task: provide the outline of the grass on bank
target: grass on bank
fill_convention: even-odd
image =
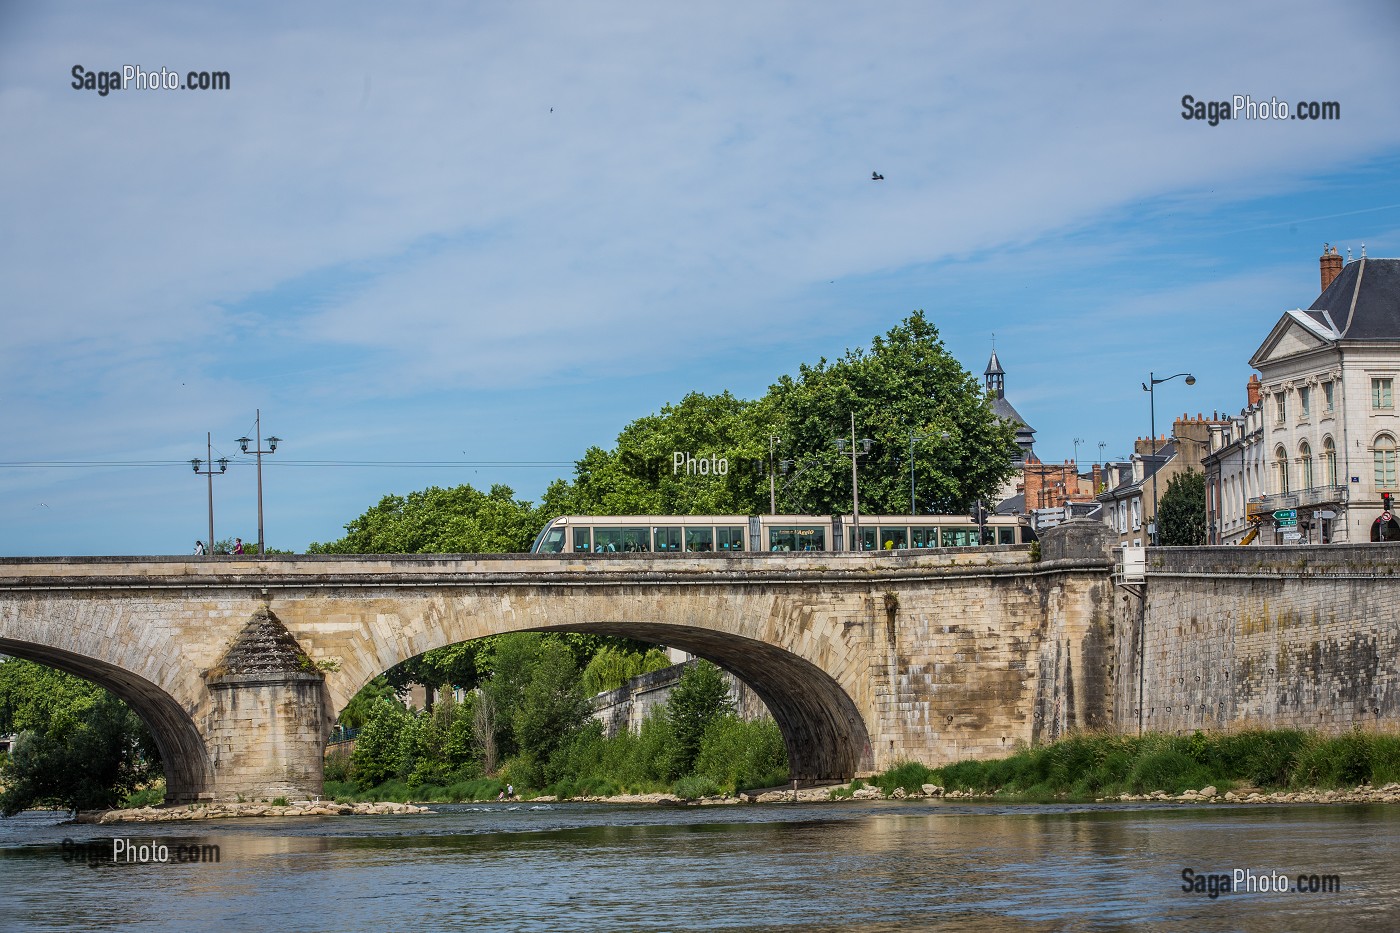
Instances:
[[[1400,735],[1356,731],[1335,737],[1290,730],[1257,730],[1228,734],[1196,732],[1188,736],[1149,734],[1142,737],[1084,733],[1044,746],[1025,749],[1003,759],[959,762],[936,769],[914,762],[902,763],[888,771],[836,791],[837,796],[849,796],[860,785],[878,786],[887,796],[898,787],[915,794],[927,783],[954,790],[1031,799],[1100,797],[1161,791],[1172,794],[1213,785],[1221,792],[1244,786],[1265,790],[1350,788],[1363,783],[1379,786],[1400,780]]]

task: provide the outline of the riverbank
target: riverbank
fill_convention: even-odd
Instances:
[[[376,816],[430,813],[430,808],[411,804],[388,802],[350,804],[319,800],[301,800],[282,805],[250,802],[82,811],[76,814],[73,822],[99,824],[169,822],[261,817],[349,816],[353,815]]]

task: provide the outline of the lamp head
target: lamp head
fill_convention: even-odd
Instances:
[[[871,449],[873,443],[872,439],[868,438],[863,438],[861,441],[865,453],[869,453]]]
[[[837,438],[835,441],[838,451],[839,452],[844,453],[846,442],[844,438]]]
[[[1194,385],[1196,382],[1195,376],[1188,374],[1184,380],[1187,385]]]
[[[241,449],[245,453],[247,452],[249,443],[252,442],[250,438],[245,436],[237,439]]]
[[[226,472],[229,462],[230,462],[228,458],[221,458],[217,461],[220,468],[220,472],[222,473]]]
[[[190,459],[190,463],[194,472],[198,474],[202,461],[198,459]]]
[[[275,452],[277,446],[281,439],[275,436],[271,436],[266,439],[269,445],[269,452]]]

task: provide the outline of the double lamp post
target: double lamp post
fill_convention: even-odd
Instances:
[[[258,555],[263,555],[265,550],[261,464],[262,456],[274,454],[281,439],[272,435],[265,439],[268,446],[266,450],[261,448],[264,440],[260,432],[260,408],[255,415],[255,439],[244,436],[237,439],[243,453],[255,454],[257,469]],[[214,462],[212,455],[212,444],[211,435],[207,433],[207,460],[194,459],[190,461],[195,474],[208,477],[208,540],[205,553],[212,557],[214,544],[214,528],[212,488],[212,478],[215,473],[214,466],[218,466],[217,474],[225,473],[230,461],[226,456]],[[207,469],[200,468],[207,464]],[[250,443],[254,449],[249,450]]]

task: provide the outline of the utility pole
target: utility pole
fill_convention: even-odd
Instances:
[[[190,462],[196,475],[203,475],[208,477],[208,538],[205,549],[205,556],[209,557],[213,555],[214,537],[214,518],[212,492],[212,478],[215,473],[214,468],[215,462],[212,458],[212,446],[211,433],[206,432],[207,460],[193,459]],[[219,468],[218,473],[223,474],[226,470],[229,462],[229,458],[220,458],[217,462]],[[202,464],[208,464],[208,470],[201,471]]]
[[[770,481],[770,514],[776,515],[776,491],[775,468],[775,454],[776,444],[782,439],[775,435],[770,435],[770,459],[769,463]]]
[[[269,446],[267,450],[262,449],[262,437],[260,431],[260,409],[256,409],[255,432],[257,436],[254,452],[257,462],[258,535],[258,555],[263,556],[265,547],[264,540],[263,504],[261,465],[261,457],[265,454],[270,455],[274,453],[281,439],[272,435],[266,439]],[[248,446],[254,440],[245,436],[238,439],[241,448],[244,453],[249,453]]]
[[[854,416],[853,411],[850,415],[850,434],[852,473],[853,502],[852,525],[858,551],[860,542],[860,525],[857,460],[859,455],[856,442]],[[873,441],[869,438],[862,438],[863,453],[869,454]],[[837,452],[844,452],[846,442],[844,438],[836,438]]]

